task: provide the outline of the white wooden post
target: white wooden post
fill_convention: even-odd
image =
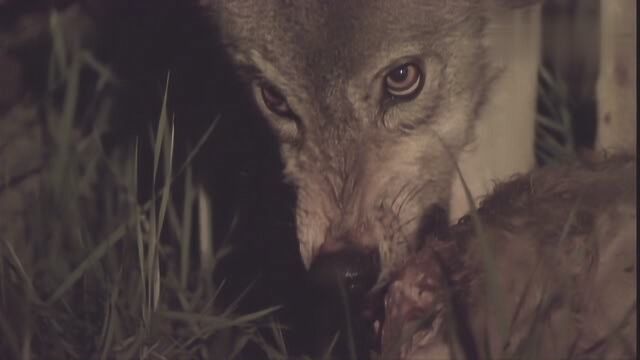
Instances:
[[[505,180],[515,174],[527,172],[535,166],[534,147],[534,129],[536,109],[537,74],[541,56],[541,8],[540,4],[520,9],[501,9],[494,14],[490,31],[491,61],[503,69],[503,73],[489,95],[489,101],[476,125],[476,140],[461,155],[458,160],[464,178],[475,200],[491,191],[496,180]],[[468,203],[459,176],[455,175],[450,206],[450,220],[455,221],[469,210]]]
[[[601,0],[600,72],[596,89],[598,105],[598,118],[596,142],[596,149],[601,150],[617,151],[622,150],[636,153],[636,127],[637,105],[636,64],[637,60],[636,49],[636,0]]]

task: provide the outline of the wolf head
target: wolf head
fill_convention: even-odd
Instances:
[[[494,73],[486,55],[485,35],[488,12],[500,3],[522,7],[526,0],[210,0],[216,23],[229,54],[252,90],[257,104],[279,138],[286,178],[295,186],[297,194],[296,220],[301,257],[308,268],[318,255],[349,247],[376,254],[383,270],[389,270],[419,246],[420,234],[430,222],[430,217],[447,207],[455,168],[455,156],[470,140],[474,121],[482,107]]]

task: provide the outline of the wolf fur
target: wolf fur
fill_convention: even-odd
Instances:
[[[348,245],[378,252],[383,272],[391,269],[419,246],[419,236],[431,213],[448,208],[451,198],[455,159],[474,138],[475,124],[492,96],[492,84],[500,79],[500,70],[491,62],[487,37],[494,12],[528,5],[537,1],[497,0],[319,0],[299,1],[277,0],[209,0],[215,21],[229,55],[255,96],[257,104],[279,138],[286,178],[297,190],[296,222],[301,255],[307,268],[319,253],[334,251]],[[395,101],[384,92],[384,80],[389,71],[409,61],[421,68],[423,85],[419,94],[409,100]],[[276,90],[286,102],[289,112],[283,116],[270,110],[262,94],[263,85]],[[521,119],[526,123],[533,129],[532,119]],[[502,175],[508,175],[515,171],[509,167]],[[529,168],[533,157],[522,165]]]

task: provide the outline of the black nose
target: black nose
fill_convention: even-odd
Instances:
[[[309,271],[309,278],[312,285],[316,290],[327,296],[338,296],[347,295],[349,300],[358,302],[371,288],[375,284],[380,270],[378,251],[365,251],[353,248],[346,248],[335,252],[321,254],[314,261]]]
[[[314,323],[316,341],[313,352],[317,354],[325,354],[336,334],[340,334],[334,347],[332,358],[339,359],[350,359],[355,355],[357,359],[367,359],[372,345],[372,324],[363,315],[366,295],[376,282],[380,269],[380,263],[377,251],[365,251],[354,248],[344,248],[339,251],[321,254],[314,260],[308,274],[313,293],[315,316]]]

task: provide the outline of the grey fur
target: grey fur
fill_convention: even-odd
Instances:
[[[301,254],[307,267],[321,249],[336,249],[347,242],[364,249],[379,249],[384,270],[389,270],[417,246],[418,229],[426,210],[435,204],[447,208],[454,169],[453,159],[444,147],[443,142],[454,156],[471,140],[472,124],[484,102],[494,72],[487,60],[484,38],[488,13],[499,4],[521,5],[522,1],[489,0],[212,0],[213,13],[224,42],[233,60],[246,75],[247,85],[253,87],[257,103],[280,138],[286,178],[297,188],[298,202],[296,215]],[[391,104],[383,99],[384,73],[408,60],[415,61],[424,68],[425,82],[421,93],[413,100]],[[270,112],[263,103],[258,84],[266,81],[283,94],[295,115],[294,119],[282,118]]]

